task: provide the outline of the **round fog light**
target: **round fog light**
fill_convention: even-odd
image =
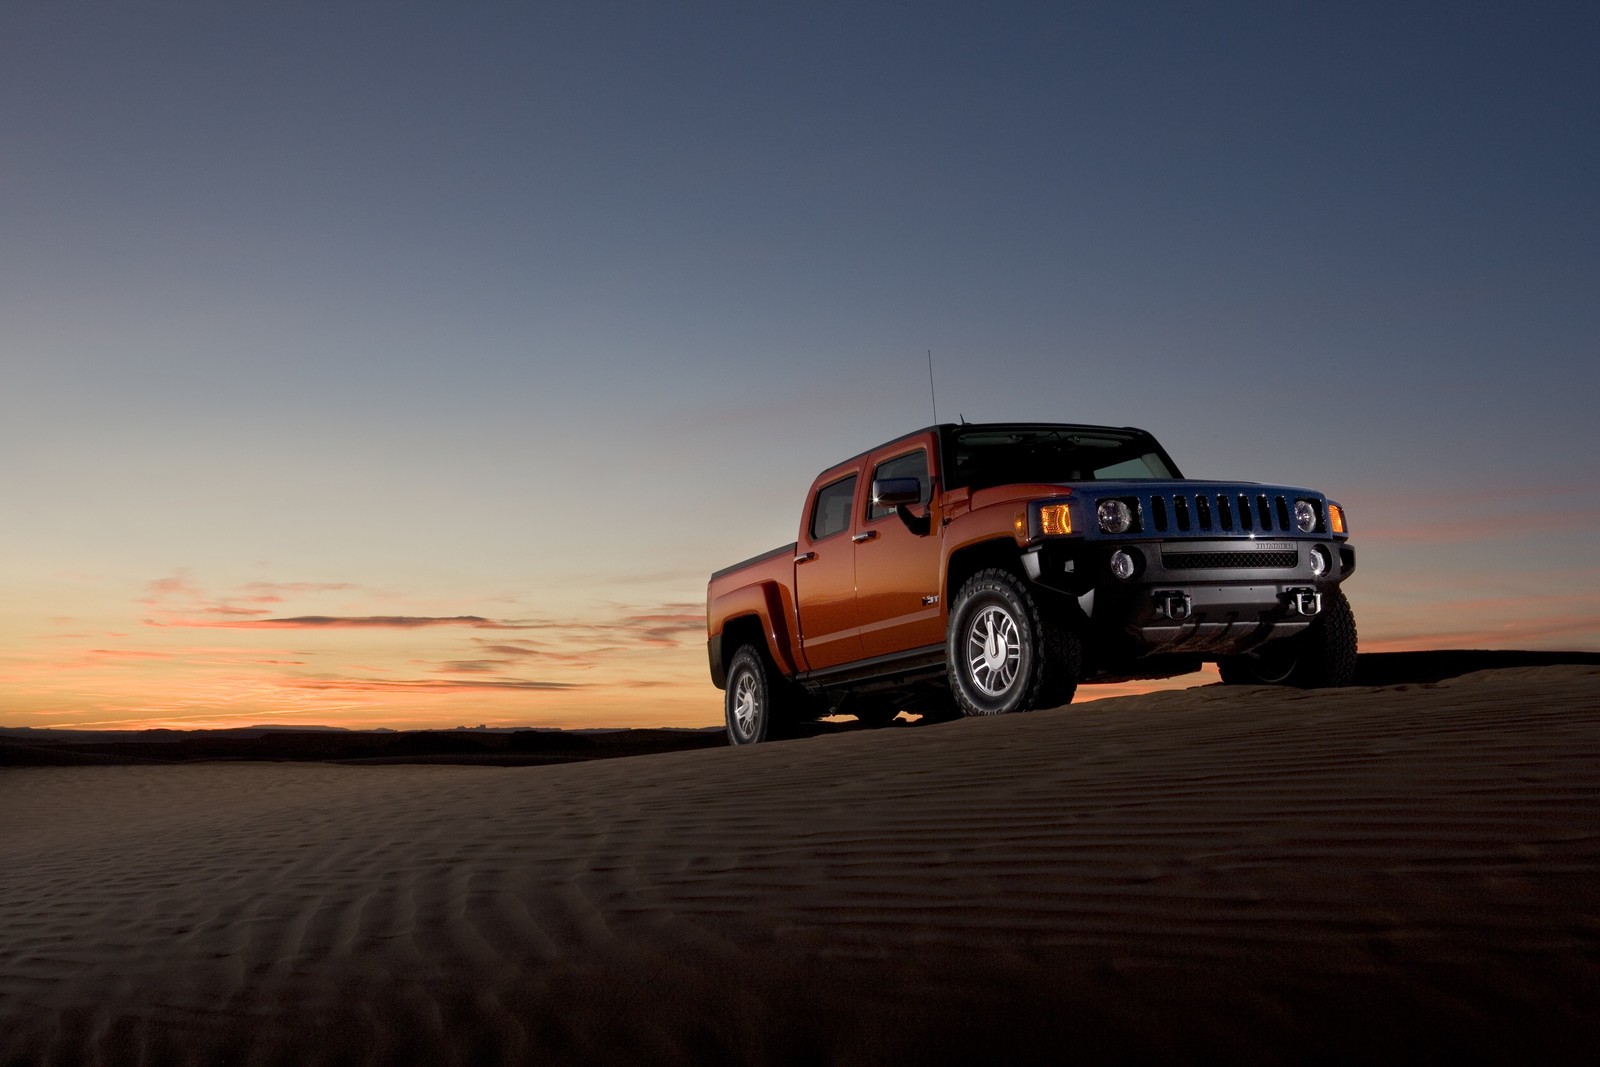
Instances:
[[[1118,579],[1125,580],[1132,578],[1137,568],[1134,558],[1126,551],[1120,549],[1113,553],[1110,559],[1110,568],[1113,575]]]
[[[1310,564],[1313,576],[1320,577],[1327,573],[1330,565],[1330,560],[1326,549],[1320,545],[1316,545],[1310,555]]]

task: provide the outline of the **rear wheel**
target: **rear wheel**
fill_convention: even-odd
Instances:
[[[1251,652],[1218,660],[1219,672],[1224,683],[1238,685],[1282,685],[1308,689],[1347,686],[1354,680],[1357,657],[1357,631],[1352,609],[1342,591],[1337,590],[1323,596],[1323,610],[1303,633],[1292,638],[1266,644]]]
[[[727,736],[731,745],[746,745],[790,736],[794,718],[786,682],[778,676],[763,654],[752,645],[744,645],[737,650],[729,666],[725,695],[725,719]]]
[[[963,714],[970,716],[1002,714],[1070,703],[1081,667],[1081,646],[1076,634],[1042,608],[1025,582],[1007,570],[989,569],[978,572],[964,584],[956,601],[947,638],[947,659],[952,693]]]

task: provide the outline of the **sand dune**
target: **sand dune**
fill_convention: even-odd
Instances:
[[[0,1062],[214,1063],[489,1062],[958,1062],[981,1053],[1024,1059],[1345,1060],[1353,1056],[1588,1060],[1600,1019],[1600,667],[1562,666],[1491,671],[1433,684],[1311,692],[1218,687],[1113,700],[1024,716],[554,767],[344,766],[260,763],[12,768],[0,773]]]
[[[516,766],[548,765],[725,746],[726,738],[720,729],[631,729],[607,731],[525,730],[512,731],[432,730],[382,731],[257,728],[240,730],[144,731],[102,735],[92,731],[52,731],[0,730],[0,767],[171,763],[226,760],[317,761],[372,764],[409,763]]]

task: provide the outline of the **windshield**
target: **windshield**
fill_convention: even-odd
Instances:
[[[975,427],[955,427],[951,433],[952,487],[969,486],[974,489],[1021,482],[1076,482],[1106,480],[1172,479],[1179,476],[1154,439],[1142,431],[1092,427],[1059,426]]]

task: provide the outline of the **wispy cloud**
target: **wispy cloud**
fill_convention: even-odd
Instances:
[[[146,623],[151,626],[232,629],[412,629],[457,626],[479,629],[504,630],[528,629],[523,625],[473,615],[445,616],[316,616],[234,620],[205,617],[176,617],[160,620],[147,619]]]
[[[297,667],[305,665],[305,661],[284,650],[268,649],[244,652],[238,648],[188,647],[174,648],[111,648],[99,647],[57,650],[28,658],[26,672],[18,672],[17,679],[25,677],[36,682],[60,678],[63,674],[100,670],[136,670],[142,668],[171,667],[209,670],[224,667]]]
[[[633,654],[643,649],[658,651],[683,647],[684,642],[703,638],[705,629],[704,609],[700,605],[675,602],[640,611],[621,608],[611,617],[590,620],[535,618],[506,627],[539,632],[537,638],[497,639],[472,639],[482,655],[581,668],[589,668],[611,658]]]
[[[184,570],[148,582],[133,599],[144,625],[133,634],[79,629],[47,655],[17,661],[18,680],[41,700],[62,706],[62,694],[86,690],[81,709],[92,723],[203,721],[214,725],[241,715],[267,722],[285,715],[325,714],[335,722],[354,712],[380,721],[435,716],[454,702],[515,717],[535,708],[540,715],[576,702],[589,709],[614,707],[621,691],[649,689],[654,695],[703,690],[698,658],[685,653],[704,636],[703,606],[691,601],[607,603],[560,612],[527,611],[526,597],[486,595],[468,607],[494,605],[493,613],[429,610],[441,606],[348,582],[255,582],[212,587]],[[290,633],[305,646],[291,650],[283,646]],[[311,633],[326,633],[327,641],[305,640]],[[184,634],[215,634],[192,643]]]
[[[359,593],[369,598],[382,594],[353,583],[301,582],[251,582],[223,595],[212,595],[182,572],[148,582],[145,596],[138,601],[148,610],[145,625],[160,628],[248,629],[392,629],[405,630],[435,627],[462,627],[507,630],[526,628],[516,623],[498,620],[475,614],[448,615],[282,614],[282,606],[291,601],[323,596],[330,593]]]
[[[675,646],[686,635],[705,635],[706,621],[704,609],[692,612],[680,611],[626,616],[616,621],[616,628],[631,634],[638,641],[658,646]]]
[[[434,668],[435,673],[450,674],[496,673],[503,669],[514,665],[514,661],[501,659],[494,660],[480,659],[478,660],[461,660],[451,661],[441,664]]]
[[[316,679],[295,679],[285,683],[296,688],[321,691],[356,692],[454,692],[515,690],[534,691],[550,690],[563,691],[589,688],[588,683],[581,683],[520,679],[374,679],[352,678],[320,678]]]
[[[1351,511],[1352,535],[1356,542],[1383,542],[1437,545],[1500,541],[1508,538],[1547,537],[1593,529],[1600,524],[1600,507],[1595,506],[1593,487],[1562,486],[1521,488],[1483,487],[1472,491],[1394,494],[1376,493],[1365,496]]]
[[[509,665],[520,663],[535,663],[556,667],[565,667],[586,670],[591,669],[608,656],[628,652],[628,647],[621,644],[598,644],[580,637],[571,648],[557,649],[544,644],[521,641],[510,643],[489,641],[477,638],[472,639],[480,652],[502,658]],[[471,662],[493,662],[487,659],[480,658]]]
[[[367,591],[351,583],[290,583],[252,582],[221,596],[211,595],[183,571],[176,574],[150,581],[146,587],[146,594],[138,601],[156,618],[145,620],[149,625],[179,625],[166,619],[178,618],[190,620],[189,625],[210,625],[271,615],[291,596],[301,597],[336,592]]]

